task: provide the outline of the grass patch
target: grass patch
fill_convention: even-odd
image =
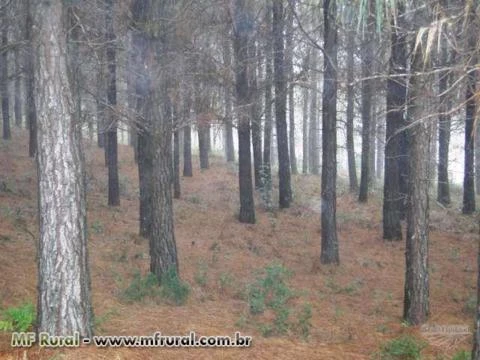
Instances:
[[[384,344],[379,352],[375,354],[374,359],[383,360],[418,360],[422,359],[421,355],[421,351],[426,347],[426,343],[408,335],[405,335],[398,338],[393,339]]]
[[[35,309],[32,303],[28,302],[16,307],[12,307],[8,308],[2,312],[2,319],[0,322],[0,330],[4,331],[8,331],[25,332],[31,329],[35,321],[36,315]]]

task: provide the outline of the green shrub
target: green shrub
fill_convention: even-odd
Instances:
[[[383,360],[421,360],[421,351],[426,345],[425,343],[411,336],[405,335],[398,338],[393,339],[388,342],[382,346],[381,350],[377,358]]]
[[[161,282],[161,296],[168,301],[177,305],[183,305],[186,301],[190,292],[190,288],[187,283],[182,281],[178,275],[175,267],[171,267],[162,275]]]
[[[310,304],[304,304],[304,305],[301,311],[297,316],[297,322],[296,327],[297,331],[302,337],[302,338],[306,339],[308,338],[310,334],[310,330],[312,326],[311,322],[312,314],[312,308]]]
[[[36,316],[35,309],[32,303],[27,302],[23,304],[18,307],[12,307],[7,309],[3,311],[3,319],[0,323],[0,330],[7,331],[27,332],[33,326]]]
[[[459,350],[452,358],[452,360],[471,360],[471,352],[469,351],[463,350]]]
[[[135,302],[142,301],[146,297],[151,297],[153,298],[159,296],[159,285],[157,277],[154,274],[150,273],[143,278],[139,272],[136,272],[132,281],[128,287],[123,291],[122,295],[124,299],[128,302]]]

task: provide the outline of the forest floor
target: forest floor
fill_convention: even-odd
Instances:
[[[183,335],[193,331],[200,335],[232,335],[237,331],[253,337],[253,347],[240,349],[96,348],[92,345],[73,349],[47,349],[36,346],[29,349],[11,349],[11,333],[0,333],[0,358],[9,359],[326,359],[370,359],[388,340],[408,334],[426,343],[422,353],[424,359],[448,359],[459,350],[471,348],[471,335],[427,335],[418,327],[410,327],[402,322],[405,242],[383,242],[381,227],[381,195],[373,191],[367,205],[360,205],[348,191],[343,181],[339,180],[337,219],[341,266],[319,266],[320,244],[320,177],[299,175],[292,178],[295,199],[290,209],[270,212],[263,207],[260,195],[256,195],[257,225],[243,225],[236,220],[238,201],[236,166],[212,156],[210,170],[200,171],[196,162],[193,178],[181,178],[182,198],[174,201],[176,234],[181,276],[191,287],[190,295],[185,305],[175,306],[155,297],[147,297],[139,302],[132,302],[123,295],[138,273],[146,275],[149,268],[148,241],[138,236],[138,178],[130,147],[119,146],[119,167],[122,196],[120,208],[108,208],[106,196],[107,181],[102,150],[90,145],[87,153],[89,250],[96,335],[149,335],[157,331],[167,335]],[[11,142],[0,142],[0,307],[4,309],[27,302],[36,304],[36,242],[38,231],[36,185],[36,164],[27,155],[26,132],[15,131]],[[466,325],[472,330],[475,307],[478,230],[475,217],[460,216],[459,191],[453,188],[456,203],[448,210],[431,201],[430,266],[430,325]],[[293,295],[284,306],[289,312],[288,320],[280,324],[275,322],[276,311],[269,308],[262,314],[250,315],[246,288],[261,277],[261,271],[271,264],[281,264],[293,272],[287,283]],[[309,320],[308,307],[313,312]]]

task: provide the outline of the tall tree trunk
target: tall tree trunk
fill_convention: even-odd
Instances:
[[[209,149],[209,138],[208,134],[209,130],[209,126],[201,123],[201,119],[198,123],[197,131],[198,131],[199,156],[200,160],[200,169],[209,169],[209,152],[208,147]],[[198,122],[198,117],[197,120]]]
[[[375,88],[377,84],[376,82],[373,82],[372,91],[371,113],[370,124],[370,143],[369,166],[369,184],[374,187],[375,181],[376,167],[375,169],[376,161],[376,147],[377,141],[376,137],[377,127],[377,109],[375,95],[376,90]]]
[[[108,120],[107,139],[108,167],[108,206],[120,206],[120,201],[118,170],[117,137],[117,123],[116,116],[113,110],[117,102],[116,69],[116,52],[115,47],[116,39],[113,20],[114,5],[113,0],[106,0],[106,34],[107,46],[106,50],[107,70],[107,103],[110,108],[107,111]]]
[[[475,160],[475,174],[476,194],[480,196],[480,127],[477,123],[476,129],[475,140],[475,156],[474,154]]]
[[[249,30],[244,28],[244,22],[251,20],[250,15],[244,0],[235,0],[234,7],[234,47],[236,86],[238,129],[239,157],[239,186],[240,202],[239,221],[243,223],[255,223],[255,213],[253,193],[250,144],[250,113],[248,106],[251,100],[249,95],[248,76],[248,44],[250,35]]]
[[[319,67],[318,50],[314,49],[311,49],[310,66],[310,73],[312,86],[311,91],[310,115],[309,132],[309,162],[310,174],[319,175],[319,160],[318,137],[318,75]]]
[[[284,37],[283,33],[284,27],[284,13],[282,0],[273,0],[273,23],[272,27],[273,31],[274,63],[275,95],[275,111],[276,121],[279,175],[279,208],[289,208],[292,199],[290,163],[289,155],[286,113],[287,90],[286,86],[284,48]]]
[[[105,144],[105,105],[106,101],[105,96],[105,84],[104,63],[103,65],[104,57],[104,52],[101,48],[98,52],[97,76],[96,77],[97,84],[96,87],[97,93],[95,101],[96,101],[96,107],[97,129],[97,144],[99,148],[104,148]]]
[[[339,255],[337,234],[336,227],[336,180],[337,174],[336,165],[336,149],[337,145],[336,124],[337,80],[337,26],[336,21],[337,11],[336,0],[324,0],[324,48],[325,52],[324,61],[324,77],[322,107],[322,127],[323,131],[322,152],[322,178],[321,191],[322,195],[321,214],[321,231],[322,235],[321,250],[321,263],[326,264],[339,264]]]
[[[15,126],[21,129],[22,123],[22,102],[21,91],[23,75],[20,56],[20,52],[16,47],[14,54],[15,77],[14,86],[14,108]]]
[[[0,74],[1,78],[0,83],[1,101],[2,105],[3,127],[3,139],[7,140],[11,138],[10,120],[9,111],[9,95],[8,86],[9,82],[8,75],[8,22],[7,15],[8,17],[7,9],[4,8],[1,15],[3,19],[1,33],[2,41],[1,41],[3,50],[1,52],[1,69]]]
[[[346,144],[348,160],[349,184],[350,192],[358,192],[358,183],[356,165],[354,145],[354,113],[355,93],[353,84],[354,80],[354,70],[355,64],[354,60],[355,44],[355,31],[349,31],[347,38],[347,98],[346,121]]]
[[[374,0],[369,0],[367,23],[365,37],[365,42],[362,47],[362,95],[361,106],[362,128],[362,143],[361,166],[361,171],[359,195],[359,202],[367,202],[370,178],[370,160],[371,156],[370,149],[372,114],[373,80],[369,78],[372,76],[372,69],[374,58],[374,44],[373,42],[375,30],[375,4]]]
[[[233,80],[231,77],[231,68],[232,64],[231,57],[231,43],[230,39],[227,35],[223,41],[223,51],[224,65],[227,69],[228,74],[229,74],[226,87],[224,91],[225,103],[225,141],[226,157],[228,162],[232,162],[235,161],[234,151],[233,130],[232,122],[234,117],[232,117],[233,111],[232,90],[231,83]]]
[[[475,7],[471,6],[468,16],[469,28],[467,33],[468,35],[466,47],[466,53],[468,57],[467,64],[467,73],[466,96],[465,135],[464,166],[463,197],[463,206],[462,210],[463,214],[472,214],[475,210],[476,206],[475,202],[474,163],[474,125],[476,113],[476,102],[475,98],[476,90],[476,84],[477,80],[475,66],[477,60],[476,51],[478,29],[475,25],[478,20],[476,17]]]
[[[402,240],[401,218],[402,198],[400,192],[400,164],[399,160],[401,141],[404,134],[403,126],[407,92],[406,81],[405,73],[407,66],[406,34],[402,22],[399,27],[392,26],[391,41],[391,56],[389,62],[389,73],[391,76],[387,79],[386,120],[385,143],[384,191],[383,204],[383,238],[386,240]],[[403,18],[405,10],[404,5],[400,3],[398,5],[398,21]]]
[[[173,161],[174,183],[174,198],[179,199],[181,195],[180,172],[180,151],[179,132],[177,129],[174,133],[174,152]]]
[[[377,153],[376,160],[376,179],[381,181],[384,171],[383,167],[384,165],[384,157],[385,145],[384,141],[385,137],[385,120],[382,116],[381,118],[377,118],[377,127],[376,142],[377,146],[376,155]]]
[[[293,79],[294,75],[293,60],[294,47],[293,36],[294,14],[296,1],[291,1],[291,9],[288,9],[286,23],[287,21],[286,30],[286,62],[288,86],[289,131],[289,143],[291,170],[292,174],[298,174],[297,165],[295,143],[295,111],[294,88],[294,84]]]
[[[73,335],[76,331],[83,337],[92,337],[93,315],[90,296],[90,280],[88,265],[85,182],[81,143],[80,124],[74,120],[72,104],[73,100],[67,76],[66,37],[67,30],[64,26],[63,18],[64,10],[62,0],[53,0],[48,2],[36,2],[34,9],[36,61],[35,72],[35,101],[38,106],[38,152],[37,156],[38,176],[40,235],[38,251],[38,283],[37,332],[46,332],[52,335]]]
[[[404,306],[404,320],[413,325],[423,324],[427,319],[429,314],[429,283],[428,260],[429,218],[429,177],[431,129],[431,122],[422,120],[425,114],[424,89],[428,87],[426,80],[426,75],[419,75],[425,68],[421,49],[417,49],[412,55],[411,66],[411,74],[409,84],[409,107],[407,120],[411,128],[407,129],[409,148],[409,176],[407,206],[407,234],[405,256],[406,254]],[[420,29],[421,21],[414,22]]]
[[[473,348],[471,356],[471,360],[480,360],[480,243],[477,252],[477,304],[475,318],[475,328],[473,336]],[[480,230],[479,233],[480,236]]]
[[[263,152],[263,179],[265,187],[265,192],[269,198],[270,195],[271,185],[271,150],[272,128],[272,121],[273,123],[272,112],[273,96],[272,92],[273,74],[273,68],[272,64],[273,60],[272,33],[272,15],[271,4],[269,3],[266,10],[265,18],[265,23],[267,27],[267,36],[265,42],[265,114]]]
[[[25,31],[27,45],[26,56],[26,95],[27,103],[26,101],[27,115],[27,123],[29,130],[29,157],[35,157],[37,150],[37,116],[35,102],[35,73],[33,57],[31,55],[34,50],[32,42],[33,42],[33,23],[31,5],[32,0],[27,0],[26,19],[26,33]]]
[[[308,87],[304,87],[302,91],[303,95],[302,126],[302,173],[307,175],[308,171],[308,141],[308,114],[309,92]]]
[[[258,52],[253,39],[249,46],[250,69],[249,74],[250,79],[249,80],[251,96],[252,96],[251,112],[252,126],[251,124],[254,171],[254,178],[255,188],[258,189],[263,188],[261,172],[262,164],[262,146],[261,139],[262,141],[261,126],[261,111],[260,109],[261,105],[258,97],[259,91],[258,93],[257,74],[257,57],[259,57],[259,50]]]

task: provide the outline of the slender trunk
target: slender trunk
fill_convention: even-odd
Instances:
[[[358,192],[358,183],[356,166],[354,144],[354,111],[355,93],[353,84],[354,80],[354,68],[355,64],[354,60],[355,44],[355,31],[349,31],[347,38],[347,98],[346,121],[346,144],[348,160],[349,182],[349,186],[350,192]]]
[[[97,128],[97,144],[99,148],[104,148],[105,144],[105,118],[105,86],[104,67],[103,63],[104,59],[104,51],[100,48],[98,56],[99,60],[96,80],[97,84],[96,108]]]
[[[228,162],[232,162],[235,161],[234,148],[232,119],[233,108],[232,93],[232,89],[230,85],[232,81],[231,76],[231,68],[232,64],[231,57],[231,44],[230,40],[227,36],[223,42],[223,50],[224,64],[227,69],[229,75],[227,84],[224,91],[225,103],[225,139],[226,157]]]
[[[255,223],[255,213],[253,193],[250,144],[250,112],[248,108],[250,101],[248,81],[248,52],[249,32],[243,28],[241,21],[246,15],[248,11],[245,4],[245,0],[235,0],[234,9],[235,18],[234,29],[234,44],[235,66],[238,128],[239,158],[239,186],[240,202],[239,221],[243,223]]]
[[[273,0],[273,27],[274,65],[275,93],[275,110],[276,124],[278,159],[279,173],[278,171],[279,183],[279,208],[289,208],[292,198],[290,164],[289,156],[286,111],[287,91],[285,73],[284,44],[283,29],[284,31],[284,13],[282,0]]]
[[[389,74],[392,76],[387,79],[386,120],[385,143],[384,191],[383,212],[383,238],[386,240],[402,240],[401,218],[402,198],[400,192],[400,164],[399,160],[401,141],[404,135],[405,130],[402,130],[406,101],[407,88],[406,87],[406,77],[400,75],[405,73],[407,67],[406,34],[402,27],[398,27],[391,33],[391,56],[389,62]],[[399,18],[403,18],[405,9],[403,4],[399,4],[398,11]]]
[[[480,360],[480,243],[477,252],[477,303],[475,319],[475,328],[473,336],[473,348],[471,356],[471,360]],[[480,236],[480,230],[479,233]]]
[[[307,87],[303,87],[303,107],[302,116],[303,116],[302,127],[302,173],[307,175],[308,171],[308,116],[308,112],[309,92]]]
[[[21,129],[22,123],[22,106],[21,89],[22,85],[23,73],[22,68],[20,62],[21,61],[20,56],[20,51],[17,49],[15,49],[14,58],[15,71],[14,92],[14,108],[15,126]]]
[[[250,69],[249,74],[250,79],[249,80],[251,96],[252,96],[251,112],[252,126],[251,124],[252,138],[253,159],[254,165],[254,180],[255,188],[258,189],[263,188],[261,172],[262,164],[262,145],[261,141],[262,137],[261,130],[261,117],[260,104],[258,96],[258,86],[257,81],[258,77],[257,72],[257,55],[259,58],[259,50],[257,54],[257,48],[255,45],[255,41],[252,40],[249,46]]]
[[[107,70],[107,103],[109,108],[107,112],[108,120],[107,141],[108,165],[108,206],[120,206],[120,201],[118,170],[117,137],[117,123],[116,116],[112,108],[116,106],[117,101],[116,70],[116,52],[115,48],[116,38],[114,30],[113,18],[114,6],[113,0],[106,0],[106,37],[108,45],[106,50]]]
[[[384,163],[384,157],[385,145],[384,141],[385,137],[385,119],[382,117],[377,119],[377,130],[376,139],[377,149],[376,154],[377,152],[376,163],[376,179],[381,181],[384,171],[383,167]]]
[[[263,179],[265,186],[265,193],[270,197],[271,183],[271,150],[272,128],[272,111],[273,97],[272,93],[273,71],[272,60],[273,62],[273,51],[271,39],[272,37],[272,31],[271,27],[272,23],[272,15],[271,6],[269,5],[266,11],[266,16],[265,23],[268,28],[267,33],[267,38],[265,42],[265,115],[263,151]]]
[[[177,129],[174,133],[174,149],[173,164],[174,186],[174,198],[178,199],[181,195],[180,172],[180,149],[179,136],[179,132]]]
[[[477,38],[475,24],[477,20],[474,7],[472,7],[468,15],[469,27],[467,43],[467,52],[468,59],[467,70],[468,70],[466,87],[465,130],[464,170],[463,193],[463,206],[462,210],[463,214],[472,214],[476,210],[475,197],[474,152],[474,127],[476,112],[476,102],[475,97],[476,91],[476,84],[477,80],[475,66],[477,58],[476,51]]]
[[[321,232],[322,236],[321,247],[321,264],[339,264],[339,254],[336,224],[336,180],[337,174],[336,153],[337,143],[336,126],[337,78],[337,49],[336,0],[324,0],[324,47],[325,51],[324,62],[324,75],[322,107],[322,127],[323,131],[322,152],[322,177],[321,192],[322,196],[321,213]]]
[[[33,57],[31,55],[34,50],[32,42],[33,40],[33,22],[31,10],[31,6],[32,0],[27,0],[26,33],[27,51],[25,51],[26,55],[26,93],[27,123],[29,130],[29,157],[35,157],[37,150],[37,116],[35,102],[35,73]]]
[[[377,111],[376,100],[374,94],[376,90],[375,87],[372,87],[372,94],[371,111],[370,134],[370,143],[369,166],[369,184],[374,187],[375,181],[376,167],[375,169],[376,161],[376,147],[377,143],[376,139],[377,125]],[[376,82],[373,83],[376,85]]]
[[[286,22],[287,22],[286,29],[286,53],[285,58],[287,75],[288,87],[289,130],[289,143],[291,170],[292,174],[298,174],[295,146],[295,129],[294,88],[293,79],[294,75],[293,60],[294,45],[293,40],[293,32],[294,12],[296,1],[291,1],[290,4],[292,8],[288,10]]]
[[[1,69],[0,74],[1,78],[0,83],[1,101],[2,105],[3,127],[3,139],[7,140],[11,138],[10,120],[9,111],[9,99],[8,82],[9,84],[8,75],[8,27],[7,12],[5,8],[2,11],[3,22],[2,20],[2,41],[1,41],[3,50],[1,53]]]
[[[62,0],[53,0],[48,2],[36,2],[34,6],[36,63],[35,70],[35,101],[38,106],[38,152],[37,156],[40,236],[38,250],[38,279],[37,332],[46,332],[51,335],[62,336],[71,335],[77,332],[83,337],[91,337],[93,333],[93,314],[90,295],[90,279],[88,265],[85,178],[81,145],[81,127],[75,122],[72,95],[67,74],[66,44],[63,18],[64,10]],[[52,104],[52,94],[56,95]]]
[[[358,202],[367,202],[370,178],[370,161],[371,155],[370,150],[372,114],[373,80],[369,78],[372,76],[372,69],[374,58],[373,38],[375,30],[375,2],[370,0],[369,4],[365,42],[362,48],[362,79],[363,77],[362,86],[361,115],[362,119],[362,143],[361,166],[361,171],[359,195]]]
[[[318,52],[315,48],[311,50],[310,69],[312,87],[310,99],[311,99],[310,110],[309,137],[309,163],[310,173],[315,175],[319,175],[319,160],[318,137],[318,110],[318,67]]]

